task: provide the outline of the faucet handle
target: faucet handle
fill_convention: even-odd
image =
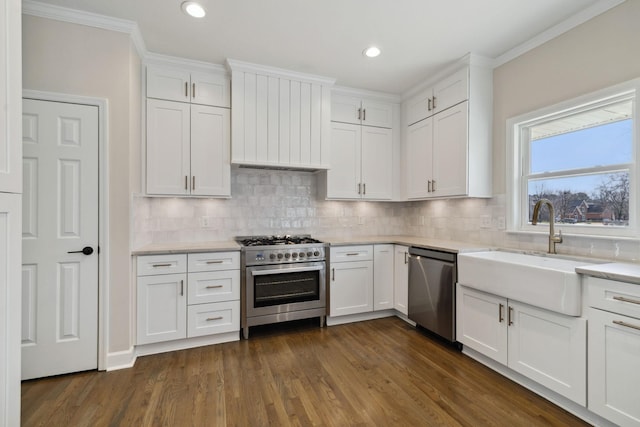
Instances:
[[[556,243],[562,243],[563,241],[562,230],[559,230],[559,232],[557,236],[553,236]]]

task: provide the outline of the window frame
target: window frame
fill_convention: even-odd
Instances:
[[[586,111],[626,99],[632,99],[632,158],[631,163],[577,169],[564,171],[573,173],[551,172],[532,174],[538,178],[555,178],[569,176],[577,172],[585,173],[610,172],[629,169],[630,187],[629,225],[624,227],[597,227],[586,225],[556,223],[556,227],[567,235],[574,235],[614,237],[638,237],[640,218],[640,190],[638,180],[640,173],[640,143],[639,138],[640,114],[638,110],[638,96],[640,92],[640,78],[626,82],[533,111],[507,120],[506,125],[507,144],[506,171],[507,232],[539,233],[547,230],[529,223],[528,179],[533,175],[527,175],[529,167],[529,128],[537,124]]]

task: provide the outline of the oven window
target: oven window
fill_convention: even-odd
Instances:
[[[254,307],[264,307],[285,304],[319,300],[320,296],[320,271],[310,271],[308,272],[282,273],[267,275],[256,276],[254,279]]]

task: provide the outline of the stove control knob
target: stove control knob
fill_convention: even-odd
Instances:
[[[300,252],[299,255],[300,258],[302,258],[306,255],[305,254],[304,252]]]
[[[318,251],[314,251],[313,255],[317,257],[318,256],[320,255],[320,252]]]
[[[291,256],[291,254],[289,253],[285,253],[285,259],[289,259]]]
[[[298,257],[298,253],[294,253],[296,252],[292,253],[292,258],[297,258]]]
[[[278,259],[282,259],[283,258],[283,254],[282,253],[278,253],[277,256]]]
[[[274,259],[276,258],[275,254],[271,254],[270,253],[269,258],[273,260]]]
[[[310,251],[306,253],[307,257],[310,257],[314,254]]]

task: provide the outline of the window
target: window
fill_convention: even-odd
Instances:
[[[638,222],[637,166],[638,144],[636,126],[635,88],[638,80],[617,87],[522,116],[508,121],[510,170],[508,183],[509,229],[513,231],[532,231],[531,222],[534,205],[541,199],[548,199],[554,207],[554,221],[568,233],[611,235],[635,235]],[[540,214],[539,222],[549,222],[550,214],[545,207]]]

